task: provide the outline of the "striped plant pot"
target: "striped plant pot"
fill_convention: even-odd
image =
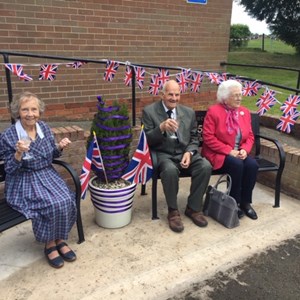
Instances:
[[[118,228],[123,227],[127,225],[131,222],[133,201],[134,196],[136,188],[136,184],[132,184],[128,186],[118,189],[103,189],[96,186],[92,185],[92,182],[95,177],[89,180],[89,188],[92,202],[94,207],[95,213],[95,220],[98,225],[105,228]]]

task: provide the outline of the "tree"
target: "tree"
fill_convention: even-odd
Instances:
[[[232,24],[230,30],[230,48],[235,47],[246,47],[249,39],[251,37],[251,33],[248,26],[247,25],[239,24]]]
[[[296,48],[297,53],[300,53],[300,0],[235,0],[240,4],[244,6],[246,11],[253,17],[260,21],[264,20],[268,25],[272,33],[280,39],[292,46]]]

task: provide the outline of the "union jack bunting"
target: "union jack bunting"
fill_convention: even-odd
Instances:
[[[204,76],[201,72],[192,72],[191,77],[190,81],[189,79],[191,90],[193,92],[199,92]]]
[[[222,77],[221,78],[219,73],[214,73],[206,72],[205,74],[208,78],[212,84],[214,84],[218,85],[223,81],[224,81]]]
[[[81,199],[85,199],[87,189],[90,175],[91,168],[95,171],[104,170],[100,151],[95,134],[94,133],[93,141],[91,141],[88,149],[87,152],[85,160],[83,164],[81,175],[79,176],[80,180],[82,193],[81,194]]]
[[[279,120],[279,124],[275,128],[284,132],[290,133],[291,131],[292,125],[293,127],[296,121],[300,115],[300,112],[296,110],[295,110],[290,114],[282,115]]]
[[[300,101],[300,96],[298,95],[290,95],[282,105],[280,108],[281,112],[282,110],[284,114],[292,114],[293,111],[296,110],[298,105],[299,105]]]
[[[180,92],[182,93],[186,92],[187,88],[188,88],[189,78],[191,74],[190,70],[186,69],[183,69],[182,72],[177,74],[176,76],[176,80],[178,83],[180,88]]]
[[[58,65],[52,64],[46,65],[48,64],[43,64],[45,65],[41,65],[40,70],[39,80],[48,80],[52,81],[55,80],[56,76],[56,72],[57,72]]]
[[[151,76],[151,79],[149,89],[149,93],[153,95],[158,95],[159,90],[160,86],[160,81],[158,75],[155,75],[155,74]]]
[[[153,169],[152,162],[149,149],[146,138],[146,134],[142,128],[139,139],[139,143],[130,163],[125,171],[125,173],[122,178],[131,182],[132,183],[140,183],[145,184],[152,176]]]
[[[11,71],[14,75],[18,76],[20,80],[29,81],[34,80],[31,77],[23,72],[23,65],[17,64],[5,64],[5,67]]]
[[[141,67],[135,67],[135,75],[137,84],[140,89],[143,89],[144,85],[145,69]]]
[[[106,66],[106,70],[105,70],[103,79],[106,81],[112,81],[118,69],[119,65],[119,63],[115,61],[109,60],[107,60]]]
[[[132,76],[133,76],[132,72],[132,68],[130,66],[126,66],[125,75],[124,82],[126,86],[132,86]]]
[[[75,61],[72,63],[66,64],[67,67],[73,67],[71,68],[77,69],[81,67],[85,64],[87,64],[86,62],[76,61]]]
[[[162,88],[165,83],[169,80],[169,70],[161,68],[159,68],[158,71],[159,87]]]
[[[257,94],[259,90],[262,86],[262,85],[255,81],[253,82],[247,81],[243,83],[242,94],[244,96],[253,96],[257,95]]]
[[[275,97],[276,92],[267,88],[266,88],[265,92],[261,95],[259,99],[257,100],[256,105],[259,109],[257,110],[257,114],[261,115],[260,116],[266,113],[269,109],[275,105],[277,101]]]

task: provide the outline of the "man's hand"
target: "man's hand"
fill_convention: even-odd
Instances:
[[[190,152],[185,152],[180,163],[181,167],[185,169],[188,168],[191,162],[191,158],[192,156]]]

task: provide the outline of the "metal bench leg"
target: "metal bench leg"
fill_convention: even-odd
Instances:
[[[280,169],[277,173],[276,177],[275,194],[275,202],[273,207],[276,208],[280,207],[280,196],[281,184],[281,180],[282,172]]]
[[[147,195],[146,190],[146,184],[142,184],[141,189],[141,195]]]
[[[152,220],[159,219],[157,215],[157,178],[153,176],[152,181]]]

